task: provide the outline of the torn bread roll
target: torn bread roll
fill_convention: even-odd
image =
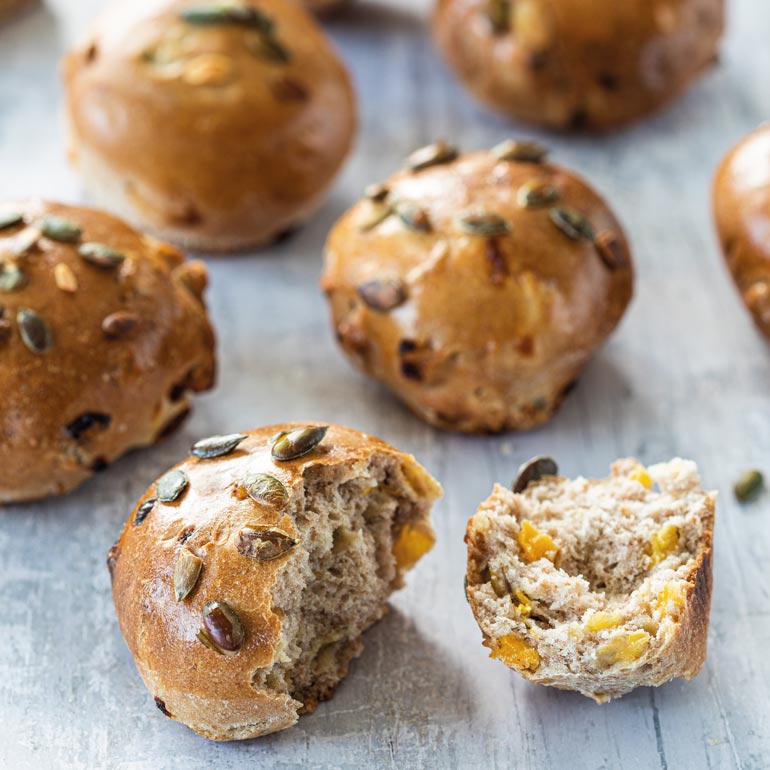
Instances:
[[[694,462],[678,459],[646,468],[631,458],[614,463],[608,480],[566,479],[555,475],[556,465],[548,458],[539,458],[523,467],[514,492],[498,485],[469,522],[466,535],[468,550],[466,595],[491,654],[532,682],[579,692],[601,704],[641,686],[658,686],[675,677],[692,678],[701,670],[706,654],[712,580],[712,541],[716,494],[703,491]]]

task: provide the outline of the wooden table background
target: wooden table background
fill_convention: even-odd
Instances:
[[[217,390],[197,400],[192,417],[177,434],[154,448],[133,454],[64,499],[5,509],[0,517],[0,767],[12,770],[62,768],[339,768],[624,768],[770,768],[770,493],[745,508],[735,503],[730,484],[749,466],[770,470],[770,350],[753,328],[728,279],[714,238],[709,203],[711,173],[729,145],[770,115],[770,5],[758,0],[733,0],[722,63],[673,108],[627,131],[603,138],[545,136],[486,114],[454,83],[430,45],[424,22],[426,2],[387,6],[362,2],[326,25],[355,73],[363,120],[357,150],[319,215],[292,240],[256,256],[212,258],[209,301],[219,332],[221,371]],[[365,651],[334,698],[290,730],[256,741],[217,746],[162,717],[135,671],[114,619],[105,555],[134,502],[152,480],[202,436],[297,418],[341,422],[380,436],[415,455],[443,482],[447,495],[434,512],[439,544],[410,577],[385,620],[367,634]],[[352,371],[336,348],[317,285],[325,233],[367,182],[386,176],[415,147],[443,135],[468,148],[488,147],[508,136],[533,136],[549,142],[556,158],[586,174],[616,206],[634,244],[639,281],[635,300],[620,330],[592,363],[562,411],[548,426],[527,434],[477,439],[440,433],[417,421],[383,390]],[[709,660],[697,679],[638,691],[600,707],[578,695],[532,686],[488,657],[462,592],[465,523],[496,480],[508,482],[521,461],[538,452],[552,453],[566,474],[605,475],[612,459],[632,454],[649,463],[680,455],[697,459],[706,486],[720,490]],[[30,194],[77,202],[82,196],[65,160],[57,63],[66,38],[77,32],[98,1],[52,0],[56,15],[41,9],[0,30],[0,198]]]

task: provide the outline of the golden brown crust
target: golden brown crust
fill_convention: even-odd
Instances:
[[[291,695],[251,684],[257,670],[271,665],[282,650],[277,647],[282,625],[280,608],[274,606],[275,584],[308,559],[304,542],[280,557],[266,562],[247,558],[237,551],[238,535],[244,526],[276,527],[291,537],[300,538],[295,516],[303,510],[303,492],[308,472],[323,466],[339,469],[352,479],[363,473],[374,453],[396,457],[418,495],[433,501],[441,490],[415,460],[376,438],[343,427],[331,426],[320,444],[308,455],[285,463],[271,457],[271,437],[298,424],[284,424],[252,430],[231,454],[205,461],[190,457],[175,467],[186,473],[190,483],[175,503],[156,502],[147,516],[138,524],[134,523],[142,504],[156,496],[155,484],[147,491],[128,520],[108,559],[113,579],[113,594],[120,628],[151,695],[163,702],[166,714],[213,740],[228,740],[254,737],[291,726],[299,713],[312,712],[319,700],[331,697],[333,686],[295,695],[304,701],[295,700]],[[204,604],[213,601],[227,602],[237,613],[245,630],[245,642],[237,654],[228,657],[207,648],[198,640]],[[267,473],[280,480],[289,493],[284,510],[256,503],[245,493],[242,483],[246,473]],[[200,576],[189,597],[176,602],[172,586],[177,555],[184,546],[204,560]],[[340,676],[344,676],[349,660],[361,651],[360,639],[352,639],[340,655]]]
[[[727,265],[744,302],[751,313],[757,326],[765,336],[770,337],[770,218],[770,123],[757,129],[739,142],[725,157],[717,173],[714,184],[714,214],[718,233]]]
[[[439,0],[433,19],[434,37],[444,56],[463,82],[483,103],[519,119],[560,129],[603,130],[631,121],[674,99],[715,60],[724,25],[724,0],[674,0],[670,2],[636,0],[515,0],[506,23],[505,11],[509,0]],[[497,14],[499,29],[490,22],[490,9]]]
[[[24,8],[33,6],[38,4],[38,0],[0,0],[0,21],[4,20]]]
[[[33,499],[69,491],[129,449],[153,443],[189,410],[185,391],[204,391],[213,385],[215,367],[213,334],[202,299],[207,274],[202,263],[187,262],[178,250],[142,235],[111,215],[91,209],[30,200],[5,202],[0,205],[0,216],[12,212],[24,214],[24,222],[0,230],[0,271],[19,268],[24,276],[21,287],[0,293],[0,388],[4,394],[0,417],[0,503]],[[52,341],[46,353],[35,353],[23,340],[17,314],[24,309],[35,311],[47,326]],[[45,216],[64,217],[83,229],[78,243],[63,243],[36,231]],[[79,247],[93,241],[124,253],[124,262],[112,268],[96,267],[78,254]],[[27,236],[32,246],[22,255],[14,254]]]
[[[306,218],[325,193],[351,146],[356,124],[354,97],[347,71],[315,20],[299,4],[276,0],[244,0],[247,6],[268,15],[275,24],[270,36],[238,24],[193,24],[179,17],[180,10],[206,6],[195,0],[142,1],[114,5],[81,44],[67,56],[64,66],[73,161],[95,197],[137,225],[180,244],[214,251],[236,249],[266,243]]]
[[[632,296],[633,276],[630,255],[621,226],[603,201],[586,183],[568,170],[551,164],[500,161],[490,152],[475,152],[418,172],[401,171],[384,183],[390,194],[385,203],[359,202],[334,226],[327,243],[322,285],[329,298],[334,327],[343,349],[359,368],[390,386],[419,416],[440,427],[473,433],[532,428],[551,417],[595,348],[613,331]],[[581,211],[602,238],[614,238],[616,266],[609,268],[590,239],[571,239],[552,222],[550,206],[523,208],[516,198],[527,183],[554,187],[560,196],[552,205]],[[508,224],[511,233],[491,238],[466,233],[460,221],[463,216],[482,212],[500,215]],[[428,219],[430,232],[411,231],[396,214],[369,228],[384,208],[400,202],[416,204]]]

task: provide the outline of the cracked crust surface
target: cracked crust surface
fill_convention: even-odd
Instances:
[[[362,647],[361,634],[385,613],[388,594],[402,585],[403,575],[434,542],[429,513],[432,502],[440,496],[441,488],[415,460],[381,441],[350,429],[332,426],[316,449],[298,459],[282,463],[271,458],[271,436],[296,425],[279,425],[255,430],[229,455],[213,460],[188,459],[176,467],[187,473],[190,485],[174,504],[157,503],[142,524],[135,525],[133,512],[110,555],[115,605],[121,630],[145,683],[166,714],[208,738],[223,741],[255,737],[291,726],[300,714],[313,711],[319,701],[329,698]],[[222,655],[199,642],[203,606],[210,601],[226,602],[237,614],[245,631],[245,643],[235,655]],[[243,527],[276,528],[299,542],[278,558],[263,562],[246,556],[237,549]],[[246,473],[270,473],[285,486],[289,497],[284,507],[257,502],[243,491]],[[177,602],[172,589],[175,564],[183,547],[202,558],[202,570],[191,594]],[[156,494],[153,485],[136,507]]]
[[[214,337],[202,298],[208,276],[202,262],[188,262],[179,250],[137,232],[120,220],[102,211],[36,200],[20,200],[0,203],[0,217],[11,212],[24,213],[23,222],[0,230],[0,265],[22,269],[25,278],[20,288],[0,294],[0,388],[4,394],[0,415],[0,503],[30,500],[68,492],[129,450],[151,444],[171,429],[190,411],[186,393],[211,389],[215,374]],[[34,310],[49,329],[51,341],[47,352],[35,353],[23,342],[17,317],[22,310]],[[35,227],[47,216],[63,217],[83,228],[78,243],[66,243],[35,234]],[[78,254],[80,244],[98,242],[126,255],[118,267],[104,268],[90,264]],[[105,319],[117,313],[135,324],[125,335],[104,330]],[[19,255],[20,246],[30,234],[35,243]]]
[[[677,459],[645,469],[633,459],[615,462],[610,479],[595,480],[546,477],[517,495],[498,485],[469,522],[466,537],[468,548],[467,596],[491,654],[534,683],[575,690],[602,703],[640,686],[659,685],[675,677],[693,678],[705,662],[712,579],[712,538],[716,494],[702,491],[694,462]]]
[[[434,38],[451,68],[481,102],[514,118],[559,129],[576,130],[604,130],[632,121],[673,100],[715,62],[724,26],[724,0],[503,0],[438,0],[433,20]],[[489,21],[489,8],[501,8],[498,29]]]
[[[417,172],[401,171],[384,182],[388,195],[384,202],[360,201],[337,222],[327,241],[322,285],[330,302],[332,322],[342,349],[357,367],[390,387],[418,416],[439,427],[467,432],[493,432],[529,429],[551,418],[592,354],[618,324],[633,294],[633,271],[629,249],[621,225],[601,197],[573,172],[552,163],[500,161],[490,152],[473,152]],[[550,205],[572,208],[584,215],[600,235],[614,238],[618,265],[608,268],[590,240],[569,238],[551,221],[549,205],[523,208],[518,197],[526,184],[555,189],[559,198]],[[507,221],[510,233],[491,239],[467,233],[459,223],[462,216],[477,213],[495,214]],[[385,207],[404,203],[420,207],[431,227],[427,232],[411,230],[395,215],[371,226]],[[391,290],[368,296],[369,287],[378,284]]]

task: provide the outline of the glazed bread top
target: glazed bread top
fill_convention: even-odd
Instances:
[[[151,443],[186,407],[184,391],[209,389],[214,377],[213,335],[201,297],[207,281],[205,266],[197,262],[186,262],[180,251],[140,234],[116,218],[98,210],[27,200],[0,204],[0,272],[0,388],[5,395],[0,414],[0,501],[30,499],[66,491],[131,447]]]

